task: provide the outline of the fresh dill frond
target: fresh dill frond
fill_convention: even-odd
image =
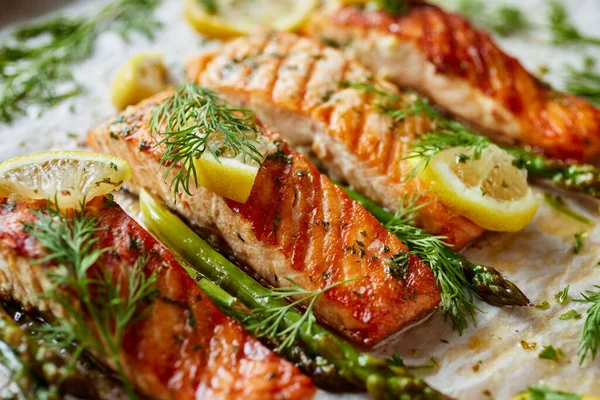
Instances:
[[[499,5],[495,8],[491,8],[481,0],[462,0],[457,3],[456,7],[454,7],[455,11],[466,17],[476,25],[482,28],[490,29],[497,34],[503,36],[508,36],[528,30],[531,26],[530,22],[519,8],[503,4]]]
[[[580,357],[580,366],[583,362],[589,353],[593,361],[595,360],[600,344],[600,285],[594,285],[594,288],[599,289],[596,291],[587,290],[581,294],[583,298],[574,300],[577,302],[586,303],[591,303],[587,311],[580,337],[580,341],[578,349],[578,354]]]
[[[591,102],[597,105],[600,105],[600,73],[596,69],[596,60],[591,57],[586,57],[584,60],[583,66],[580,70],[572,66],[567,66],[567,76],[565,86],[567,92],[586,99]]]
[[[160,160],[161,166],[167,166],[164,175],[165,181],[175,166],[180,166],[170,183],[170,187],[176,197],[181,189],[190,196],[190,183],[198,184],[196,167],[194,161],[202,156],[205,151],[209,152],[217,159],[224,155],[240,159],[243,163],[252,162],[260,165],[264,157],[259,148],[262,143],[254,112],[244,108],[230,107],[214,92],[195,83],[186,83],[178,87],[173,95],[155,109],[152,115],[150,125],[152,133],[164,136],[157,144],[167,146]]]
[[[549,193],[544,193],[544,201],[554,209],[578,221],[589,225],[593,225],[593,222],[589,219],[573,210],[572,210],[560,195],[553,195]]]
[[[312,311],[317,300],[322,294],[336,287],[346,283],[354,281],[356,279],[350,279],[338,282],[317,291],[312,291],[304,289],[291,279],[285,278],[292,286],[274,288],[268,297],[277,300],[295,298],[292,302],[286,304],[285,306],[273,308],[269,307],[252,309],[253,317],[250,324],[246,328],[252,331],[256,330],[261,335],[282,339],[277,351],[280,351],[292,345],[296,341],[302,327],[306,325],[306,332],[310,334],[312,325],[317,321]],[[282,328],[283,323],[287,313],[302,304],[307,305],[302,317],[286,328]]]
[[[578,43],[596,45],[600,45],[600,38],[586,35],[580,32],[578,28],[573,24],[569,17],[566,7],[559,0],[551,0],[548,16],[548,21],[550,32],[552,36],[552,43],[560,45],[570,43]]]
[[[127,41],[133,31],[149,37],[159,24],[152,15],[160,0],[120,0],[108,5],[99,12],[89,16],[68,18],[60,17],[18,29],[11,38],[0,47],[0,122],[9,123],[20,114],[25,114],[28,106],[51,107],[80,93],[83,88],[76,82],[70,69],[71,65],[89,57],[92,53],[95,41],[102,32],[115,31]]]
[[[47,292],[50,299],[63,307],[68,316],[58,318],[53,324],[39,329],[45,344],[61,348],[76,343],[72,364],[76,362],[84,350],[92,350],[111,359],[131,398],[136,397],[126,375],[120,357],[121,345],[126,328],[141,317],[146,302],[156,294],[157,271],[147,277],[144,271],[148,258],[142,254],[131,268],[126,268],[122,276],[115,276],[111,268],[92,268],[99,264],[103,255],[112,248],[100,248],[96,233],[101,229],[97,220],[82,207],[81,211],[74,211],[69,215],[65,215],[56,207],[49,206],[47,210],[34,212],[37,217],[36,222],[24,224],[25,230],[33,237],[37,239],[48,254],[35,261],[39,263],[53,263],[58,264],[47,273],[53,288]]]
[[[452,321],[453,327],[461,333],[468,325],[469,318],[475,325],[475,312],[480,310],[474,304],[474,299],[479,297],[469,284],[462,265],[453,257],[449,256],[448,252],[452,252],[444,241],[446,237],[430,235],[421,229],[411,225],[419,208],[424,205],[418,205],[415,198],[408,200],[404,199],[395,216],[384,226],[396,236],[409,248],[411,253],[418,257],[430,266],[441,293],[441,305],[444,316]]]

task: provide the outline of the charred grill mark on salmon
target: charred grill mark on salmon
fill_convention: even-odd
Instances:
[[[173,204],[173,195],[159,170],[163,148],[155,145],[160,136],[150,134],[149,120],[155,108],[171,94],[165,92],[126,110],[122,115],[88,134],[88,143],[94,150],[119,156],[129,161],[134,171],[129,189],[136,191],[144,186],[170,204],[193,225],[220,237],[235,257],[272,285],[279,286],[291,284],[285,278],[292,279],[305,289],[315,291],[346,279],[356,279],[328,291],[318,298],[314,310],[319,320],[333,327],[355,342],[373,344],[427,315],[435,309],[440,299],[431,271],[420,259],[411,256],[405,280],[395,279],[390,272],[392,257],[408,250],[399,240],[378,223],[376,219],[318,171],[301,155],[293,151],[276,135],[262,128],[262,134],[274,143],[278,150],[267,158],[260,169],[248,201],[244,204],[227,200],[201,187],[193,188],[193,195],[178,193],[177,202]]]
[[[144,248],[149,258],[144,271],[148,276],[158,269],[157,289],[161,293],[149,304],[143,319],[133,322],[127,329],[121,345],[121,359],[127,376],[141,394],[153,399],[192,399],[203,398],[226,399],[311,399],[315,389],[309,378],[301,374],[294,366],[277,356],[242,329],[241,325],[223,314],[178,264],[170,253],[116,205],[109,205],[99,197],[85,207],[99,222],[96,247],[111,248],[90,270],[89,275],[108,268],[117,276],[134,265]],[[55,317],[64,316],[64,311],[53,302],[42,295],[48,288],[47,272],[54,265],[34,263],[30,260],[40,259],[46,252],[35,239],[24,230],[23,223],[37,220],[33,210],[44,210],[47,206],[45,202],[9,204],[6,199],[0,199],[0,294],[12,298],[25,306]],[[278,379],[267,379],[275,375]]]
[[[279,33],[266,36],[262,40],[255,38],[241,38],[189,61],[187,67],[188,77],[202,85],[218,89],[231,102],[252,108],[265,124],[278,132],[293,145],[309,145],[331,175],[348,182],[369,197],[392,210],[396,209],[405,196],[422,194],[420,202],[427,205],[421,209],[417,223],[432,234],[445,236],[458,249],[479,235],[484,231],[468,219],[455,214],[426,190],[416,178],[405,182],[405,174],[412,168],[406,158],[410,143],[418,135],[430,130],[430,123],[425,116],[415,116],[398,123],[381,114],[376,96],[357,89],[341,87],[339,83],[371,81],[390,93],[399,94],[392,84],[382,80],[374,80],[367,70],[337,50],[323,46],[315,41],[290,34]],[[273,51],[282,60],[279,69],[272,68]],[[263,87],[247,77],[261,76],[264,81]],[[263,51],[263,40],[268,40],[269,53]],[[286,65],[296,65],[298,69],[290,70]],[[272,87],[271,92],[264,88]]]
[[[461,16],[446,12],[438,7],[423,3],[413,5],[405,15],[392,16],[382,11],[367,11],[360,7],[348,5],[325,11],[313,18],[307,29],[310,35],[336,42],[376,74],[385,76],[398,85],[419,91],[455,115],[494,135],[498,140],[532,147],[548,156],[573,161],[595,161],[600,153],[600,109],[585,100],[555,91],[535,78],[514,58],[509,56],[498,47],[489,35],[475,28]]]

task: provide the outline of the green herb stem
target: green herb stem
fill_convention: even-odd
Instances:
[[[109,30],[116,31],[127,41],[131,32],[138,32],[150,38],[155,28],[160,25],[151,15],[159,3],[159,0],[118,0],[91,16],[70,18],[60,17],[16,30],[12,38],[0,47],[0,122],[9,123],[20,114],[25,114],[28,106],[32,105],[46,107],[53,106],[80,93],[83,87],[76,82],[70,69],[73,64],[87,58],[92,54],[95,41],[101,33]]]

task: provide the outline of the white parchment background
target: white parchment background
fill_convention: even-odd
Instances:
[[[477,328],[471,327],[460,336],[451,330],[438,313],[422,324],[392,339],[374,351],[380,354],[400,353],[411,363],[425,362],[432,355],[439,359],[440,369],[424,375],[431,384],[460,399],[508,399],[517,392],[542,380],[555,389],[600,394],[600,356],[594,363],[589,360],[579,367],[576,351],[582,321],[561,321],[557,317],[572,308],[584,314],[586,306],[573,302],[563,306],[556,303],[553,295],[570,283],[570,296],[577,298],[580,292],[600,283],[600,267],[596,265],[600,259],[600,229],[598,225],[591,227],[555,212],[543,203],[540,196],[541,207],[533,223],[522,232],[515,234],[488,234],[474,243],[465,253],[471,260],[488,264],[502,271],[520,286],[533,302],[549,301],[550,310],[531,309],[499,309],[480,304],[484,313],[477,316]],[[158,50],[163,52],[174,78],[182,77],[183,62],[207,43],[189,28],[182,18],[180,0],[164,0],[157,13],[164,26],[153,43],[137,37],[127,45],[115,34],[109,33],[101,35],[92,58],[74,67],[75,78],[85,86],[86,93],[40,114],[36,109],[9,125],[0,125],[0,160],[43,150],[77,147],[88,130],[115,112],[109,102],[108,83],[115,70],[130,56],[141,50]],[[551,69],[545,78],[558,88],[562,87],[565,63],[579,65],[586,54],[600,58],[600,49],[583,46],[551,47],[543,28],[547,7],[545,0],[509,1],[521,7],[538,26],[535,32],[499,41],[509,53],[516,56],[533,72],[543,65]],[[17,25],[51,12],[80,13],[94,11],[106,1],[70,1],[3,0],[0,5],[0,41]],[[572,17],[583,31],[600,37],[600,0],[566,0]],[[569,196],[568,202],[599,224],[598,204],[594,201]],[[537,359],[542,346],[550,344],[562,348],[568,357],[559,363]],[[572,255],[573,233],[588,231],[588,237],[580,254]],[[335,396],[320,391],[317,398],[364,398],[357,395]],[[534,350],[526,350],[520,345],[523,340],[536,345]],[[488,0],[489,7],[502,2]]]

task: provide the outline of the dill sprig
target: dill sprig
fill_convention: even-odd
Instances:
[[[550,1],[550,6],[548,14],[548,21],[553,43],[560,45],[568,43],[578,43],[596,45],[600,45],[600,38],[586,35],[580,32],[570,19],[567,11],[564,5],[560,2],[556,0]]]
[[[44,107],[53,106],[80,93],[83,88],[76,82],[70,69],[71,65],[87,58],[92,54],[95,41],[101,33],[109,30],[117,32],[127,41],[133,31],[152,38],[152,32],[160,24],[151,16],[160,0],[120,0],[108,5],[99,12],[89,16],[71,18],[59,17],[19,29],[15,32],[12,38],[0,47],[0,122],[9,123],[20,114],[25,114],[28,106],[32,105]]]
[[[47,250],[47,254],[35,262],[42,263],[50,262],[58,264],[47,273],[53,286],[48,295],[54,301],[62,306],[68,315],[59,317],[53,324],[39,329],[45,344],[61,348],[76,344],[71,363],[72,366],[86,349],[110,358],[116,367],[120,378],[124,383],[130,398],[135,398],[135,393],[126,376],[120,357],[121,345],[126,328],[141,317],[142,305],[156,294],[157,271],[148,277],[143,273],[149,257],[142,255],[131,268],[126,268],[122,276],[115,276],[110,268],[92,269],[111,248],[100,248],[95,234],[101,229],[97,220],[83,208],[66,217],[57,207],[49,206],[45,212],[34,211],[37,218],[36,222],[24,224],[26,231],[39,241],[40,245]]]
[[[474,299],[479,297],[470,284],[465,274],[462,264],[457,261],[447,253],[451,252],[444,241],[447,237],[431,235],[412,225],[422,204],[418,204],[418,196],[407,199],[403,199],[398,210],[390,221],[385,224],[386,228],[396,236],[409,248],[412,253],[429,265],[434,275],[436,282],[440,289],[442,299],[441,303],[443,315],[452,321],[453,327],[461,333],[468,325],[469,318],[475,324],[475,312],[481,310],[474,305]]]
[[[296,299],[282,307],[270,307],[256,308],[252,310],[253,313],[252,322],[245,327],[252,331],[258,331],[260,336],[267,336],[278,339],[282,339],[277,350],[280,351],[290,346],[296,341],[302,327],[306,325],[306,332],[310,334],[313,324],[317,321],[312,311],[317,300],[322,294],[338,286],[356,280],[350,279],[335,283],[320,290],[314,291],[307,290],[299,286],[296,282],[289,278],[285,278],[292,286],[273,288],[268,297],[275,300],[295,298]],[[283,328],[283,321],[287,313],[297,307],[308,302],[308,304],[301,318],[286,328]]]
[[[591,57],[586,57],[584,60],[583,66],[580,70],[572,66],[567,66],[567,77],[565,85],[567,92],[586,99],[595,104],[600,105],[600,72],[596,72],[596,60]]]
[[[258,149],[261,143],[259,132],[254,112],[244,108],[230,107],[214,92],[194,83],[186,83],[178,87],[173,95],[171,96],[153,112],[150,124],[152,133],[164,136],[156,146],[165,144],[166,148],[161,158],[161,166],[167,166],[164,176],[165,181],[176,164],[180,166],[170,183],[170,187],[176,197],[181,187],[189,196],[191,181],[198,184],[195,162],[205,151],[209,151],[216,159],[223,155],[238,158],[245,163],[253,161],[260,166],[264,156]]]
[[[598,291],[594,291],[588,290],[581,294],[584,299],[577,299],[573,301],[584,303],[592,303],[586,312],[586,316],[584,321],[579,343],[578,354],[580,357],[580,366],[583,362],[589,353],[593,361],[595,360],[600,344],[600,285],[594,285],[594,288],[598,289]]]
[[[508,36],[526,31],[531,27],[531,23],[519,8],[504,4],[491,8],[481,0],[461,0],[456,4],[455,11],[470,19],[476,25],[483,28],[490,29],[495,33],[501,36]]]
[[[523,397],[532,400],[581,400],[582,397],[578,394],[559,391],[552,390],[543,384],[539,384],[534,386],[529,387],[526,393],[529,396]],[[520,396],[516,396],[520,398]]]

